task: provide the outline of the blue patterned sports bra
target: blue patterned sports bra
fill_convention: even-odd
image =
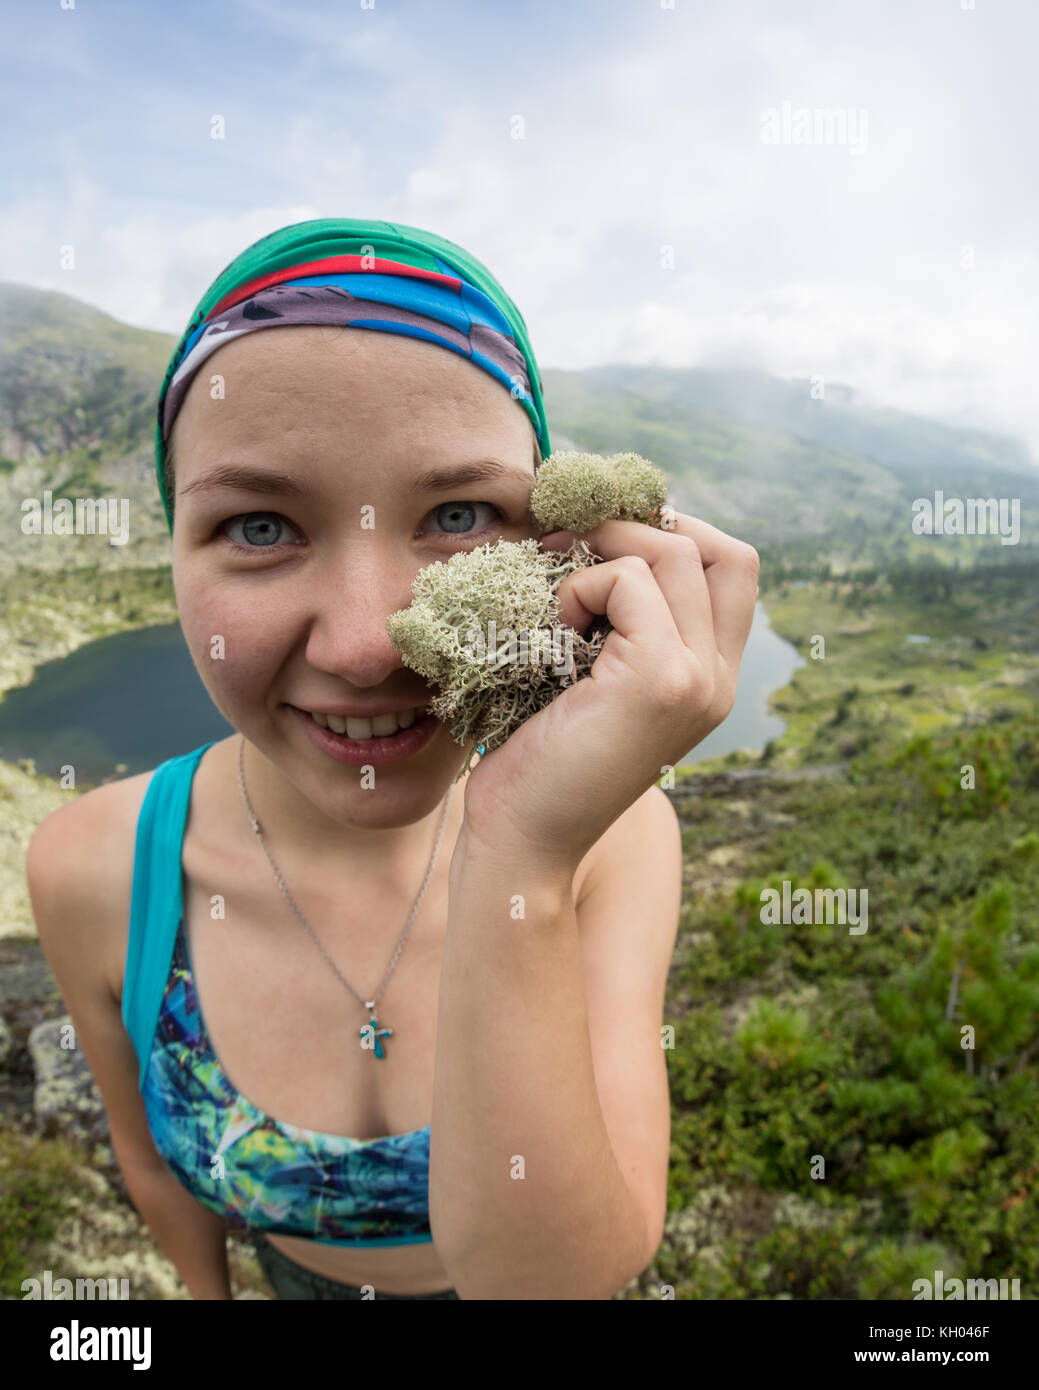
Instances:
[[[234,1088],[210,1042],[198,1004],[183,918],[181,853],[194,771],[208,745],[160,764],[150,781],[137,825],[132,902],[122,1014],[140,1063],[139,1083],[152,1137],[167,1167],[198,1201],[237,1227],[308,1238],[324,1244],[365,1247],[429,1242],[428,1185],[430,1128],[369,1140],[323,1134],[277,1120],[257,1108]]]

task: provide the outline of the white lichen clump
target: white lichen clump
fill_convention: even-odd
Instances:
[[[586,636],[561,625],[557,590],[568,574],[603,561],[578,536],[609,519],[632,520],[659,527],[666,498],[666,477],[653,465],[633,453],[607,457],[578,453],[555,453],[541,465],[531,491],[530,512],[544,534],[558,530],[574,531],[577,537],[567,551],[542,551],[537,540],[492,542],[423,569],[412,584],[413,603],[389,617],[386,631],[407,665],[433,683],[437,692],[429,707],[435,716],[450,725],[452,736],[462,747],[474,742],[486,753],[499,746],[521,725],[577,680],[587,676],[612,627],[604,615],[595,618]]]
[[[631,452],[607,458],[593,453],[554,453],[540,466],[532,488],[529,509],[544,533],[557,530],[587,531],[609,519],[628,520],[659,526],[666,499],[666,477],[653,464]]]

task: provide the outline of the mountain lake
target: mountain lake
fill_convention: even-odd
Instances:
[[[41,665],[30,685],[10,692],[0,704],[0,757],[9,762],[31,758],[38,772],[58,780],[63,766],[73,766],[78,788],[153,769],[162,761],[234,732],[212,703],[194,667],[178,623],[122,633],[87,644],[66,657]],[[784,721],[766,710],[769,695],[787,684],[795,670],[806,663],[793,646],[772,631],[765,609],[758,604],[744,656],[734,708],[724,723],[687,755],[682,765],[694,764],[742,747],[757,751],[784,731]]]

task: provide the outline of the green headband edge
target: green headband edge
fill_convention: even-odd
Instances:
[[[162,411],[169,384],[180,363],[186,341],[219,302],[236,287],[269,272],[283,269],[304,259],[311,260],[349,253],[343,241],[377,239],[410,255],[412,264],[435,270],[433,255],[447,263],[490,298],[506,316],[527,365],[533,403],[521,401],[534,427],[543,460],[549,456],[551,448],[540,373],[523,316],[516,305],[491,273],[465,249],[435,234],[403,224],[351,219],[314,219],[278,229],[245,249],[220,273],[197,304],[169,362],[160,389],[155,429],[156,477],[170,536],[174,527],[163,477],[166,459],[161,423]],[[314,242],[318,236],[334,239]]]

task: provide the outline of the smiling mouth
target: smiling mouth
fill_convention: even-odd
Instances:
[[[348,716],[327,715],[312,711],[303,711],[312,721],[331,733],[357,741],[385,738],[391,737],[423,720],[431,712],[428,706],[418,706],[409,709],[368,718]]]

